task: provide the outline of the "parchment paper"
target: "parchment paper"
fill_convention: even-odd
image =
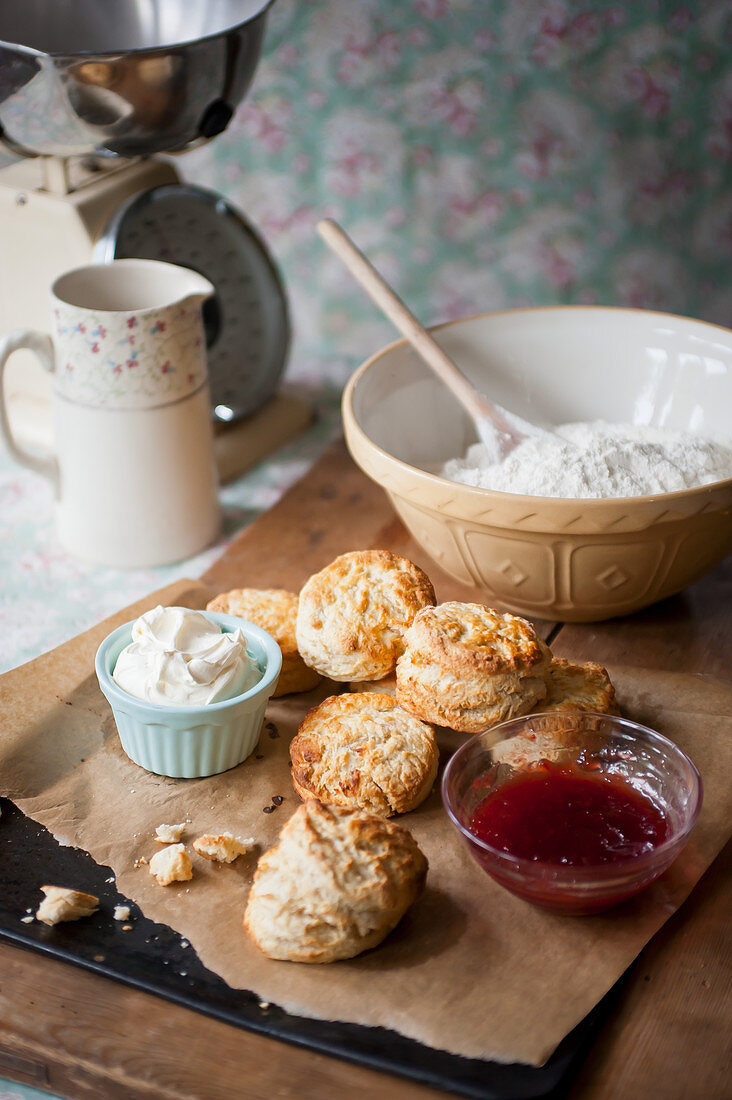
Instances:
[[[188,820],[187,842],[203,832],[226,830],[258,839],[260,851],[268,848],[299,802],[290,784],[288,745],[305,710],[334,688],[274,702],[267,716],[277,729],[264,730],[255,756],[226,774],[202,780],[174,780],[151,775],[130,762],[121,750],[111,712],[96,683],[92,662],[98,644],[111,629],[157,603],[203,606],[209,594],[196,582],[178,582],[55,650],[0,678],[3,720],[0,747],[1,789],[27,814],[44,825],[61,841],[86,849],[98,862],[113,867],[119,888],[153,920],[167,923],[191,941],[203,963],[233,987],[248,989],[296,1014],[387,1027],[439,1049],[470,1056],[541,1065],[565,1035],[589,1012],[691,890],[728,837],[732,796],[728,779],[732,765],[732,686],[700,677],[620,668],[610,670],[625,713],[666,733],[688,752],[703,775],[704,808],[689,845],[667,874],[643,895],[606,915],[574,919],[545,913],[511,896],[480,871],[443,813],[437,788],[420,808],[400,819],[414,834],[430,863],[426,892],[383,945],[356,959],[322,966],[271,961],[257,952],[240,925],[256,855],[227,866],[207,862],[194,854],[194,880],[162,889],[136,860],[153,855],[155,826]],[[443,732],[444,755],[463,739]],[[276,794],[286,799],[273,813],[262,813]],[[84,921],[73,927],[83,938]]]

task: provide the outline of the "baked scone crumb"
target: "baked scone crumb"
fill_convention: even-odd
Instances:
[[[254,838],[243,838],[237,837],[228,832],[217,834],[205,834],[193,840],[193,847],[197,853],[207,860],[230,863],[251,850],[256,843]]]
[[[130,917],[130,907],[125,905],[115,905],[113,913],[113,919],[116,921],[127,921]]]
[[[74,921],[93,914],[97,910],[99,899],[92,895],[82,892],[62,887],[45,885],[41,889],[45,896],[35,914],[36,919],[48,925],[54,925],[61,922]]]
[[[149,864],[149,871],[156,879],[159,885],[166,886],[177,881],[189,881],[193,875],[192,862],[182,843],[170,845],[155,853]]]
[[[162,844],[168,844],[177,843],[181,841],[185,828],[185,823],[177,824],[162,824],[157,826],[155,838],[156,842]]]

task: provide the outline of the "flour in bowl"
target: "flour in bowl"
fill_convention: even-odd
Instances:
[[[464,458],[451,459],[443,465],[440,475],[450,480],[485,489],[516,494],[564,498],[603,498],[645,496],[691,488],[732,477],[732,449],[688,432],[672,431],[646,426],[619,425],[598,421],[560,425],[549,433],[525,439],[499,463],[491,462],[484,444],[470,446]]]

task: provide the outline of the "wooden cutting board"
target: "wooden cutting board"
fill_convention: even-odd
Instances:
[[[355,1100],[381,1095],[393,1100],[438,1100],[435,1090],[243,1031],[58,962],[2,945],[0,996],[0,1073],[71,1097],[148,1098],[222,1098],[315,1100],[346,1095]],[[725,1052],[730,1023],[727,914],[732,903],[729,855],[720,857],[687,901],[638,960],[619,1009],[590,1056],[571,1097],[581,1100],[638,1100],[651,1096],[692,1100],[725,1095]],[[379,547],[405,554],[428,571],[440,599],[480,600],[480,594],[446,577],[410,539],[382,492],[355,467],[342,444],[337,444],[281,501],[240,535],[202,578],[213,594],[239,585],[299,588],[306,578],[345,550]],[[732,559],[683,594],[626,620],[568,626],[556,623],[536,624],[557,654],[614,663],[709,674],[732,679]],[[177,1053],[175,1058],[154,1058],[155,1051]]]

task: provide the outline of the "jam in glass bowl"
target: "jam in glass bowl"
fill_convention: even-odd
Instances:
[[[511,719],[467,741],[452,757],[442,779],[442,797],[449,816],[462,835],[475,859],[490,876],[516,895],[539,906],[561,913],[588,914],[612,907],[644,889],[668,868],[686,842],[698,815],[702,799],[701,780],[693,763],[671,740],[626,718],[582,712],[554,712]]]

